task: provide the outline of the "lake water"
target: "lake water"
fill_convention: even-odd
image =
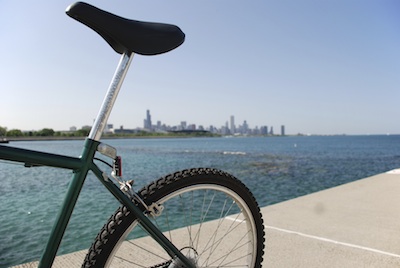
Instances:
[[[323,136],[235,138],[142,139],[124,139],[106,140],[105,142],[117,148],[123,159],[123,170],[125,179],[134,179],[138,189],[153,180],[178,170],[194,167],[211,167],[225,170],[243,181],[253,193],[261,206],[265,206],[391,170],[400,167],[400,135],[389,136]],[[6,267],[39,259],[54,220],[71,177],[70,171],[43,167],[25,168],[21,165],[0,162],[0,267]],[[113,212],[119,205],[92,174],[87,179],[58,254],[62,254],[88,248],[99,230]],[[13,142],[9,146],[19,147],[74,156],[79,156],[84,141],[35,141],[33,142]]]

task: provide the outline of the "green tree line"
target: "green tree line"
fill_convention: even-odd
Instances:
[[[0,127],[0,137],[87,137],[90,131],[90,128],[85,128],[74,131],[70,131],[66,132],[55,131],[50,128],[45,128],[41,130],[37,131],[22,131],[18,129],[13,129],[7,130],[7,127]],[[163,133],[142,131],[140,131],[133,133],[111,134],[102,135],[105,137],[206,137],[219,136],[219,135],[204,131],[204,132],[174,132]]]
[[[48,137],[57,136],[74,137],[87,136],[90,131],[90,129],[80,129],[76,131],[66,132],[54,131],[53,129],[49,128],[44,128],[40,130],[36,131],[26,131],[24,132],[18,129],[13,129],[7,130],[6,126],[5,128],[0,126],[0,137],[41,137]]]

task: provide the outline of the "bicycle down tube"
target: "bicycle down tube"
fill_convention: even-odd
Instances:
[[[79,169],[75,171],[63,204],[61,209],[57,217],[56,222],[51,233],[50,238],[40,261],[39,267],[50,267],[55,257],[75,205],[88,172],[94,165],[92,160],[99,144],[97,141],[100,140],[102,132],[107,121],[122,84],[124,78],[129,68],[133,54],[128,54],[124,53],[121,58],[104,99],[100,110],[97,116],[88,138],[85,143],[84,151],[82,152],[81,161],[82,163]],[[104,180],[103,174],[101,171],[100,181]]]

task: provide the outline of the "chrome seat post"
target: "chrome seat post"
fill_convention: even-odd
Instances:
[[[124,79],[131,63],[134,53],[130,53],[125,52],[121,56],[119,63],[109,86],[108,90],[104,99],[100,110],[97,116],[89,134],[88,138],[94,140],[99,141],[101,137],[103,131],[106,125],[113,106],[115,102],[120,89],[122,85]]]

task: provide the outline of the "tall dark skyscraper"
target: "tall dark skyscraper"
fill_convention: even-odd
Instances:
[[[152,129],[152,124],[150,112],[148,109],[146,112],[146,119],[144,121],[144,128],[147,129]]]

